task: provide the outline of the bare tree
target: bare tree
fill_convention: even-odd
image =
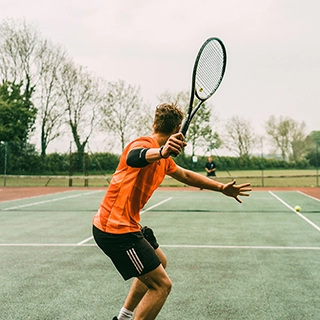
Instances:
[[[61,136],[63,128],[63,122],[65,121],[60,82],[62,66],[66,60],[66,52],[59,46],[52,45],[49,41],[44,41],[44,50],[40,60],[39,60],[41,75],[38,86],[37,85],[36,95],[38,110],[38,120],[40,124],[41,132],[41,155],[46,155],[46,150],[50,142]]]
[[[241,119],[241,118],[237,116],[232,116],[227,122],[226,126],[226,130],[228,135],[226,139],[227,148],[231,151],[235,152],[239,157],[249,157],[252,150],[256,143],[255,135],[252,127],[249,121],[245,119]]]
[[[83,153],[90,137],[100,120],[97,115],[99,107],[103,100],[102,89],[103,83],[102,79],[96,78],[94,77],[81,66],[76,65],[70,60],[62,65],[60,85],[63,98],[63,102],[65,107],[65,115],[67,124],[71,130],[72,136],[78,151],[81,155]]]
[[[158,95],[158,101],[159,99],[160,103],[174,103],[178,105],[181,109],[185,111],[188,109],[189,103],[190,95],[188,91],[181,91],[174,93],[168,91],[164,91],[159,97]]]
[[[25,20],[20,20],[6,19],[0,26],[0,76],[4,81],[8,81],[14,83],[23,83],[26,96],[30,96],[40,78],[40,73],[38,62],[43,51],[43,45],[40,34],[33,24],[27,24]]]
[[[288,160],[297,161],[301,159],[303,155],[306,150],[307,145],[305,142],[307,136],[305,132],[306,128],[306,124],[303,122],[299,124],[299,123],[288,117],[281,117],[277,120],[275,116],[271,116],[266,123],[266,131],[270,138],[275,150],[280,150],[281,154],[283,160]]]
[[[139,125],[146,114],[150,118],[143,103],[143,100],[140,94],[140,87],[136,87],[125,83],[122,79],[116,82],[109,82],[108,89],[107,99],[101,107],[101,111],[103,115],[103,118],[101,122],[101,128],[106,131],[117,140],[118,140],[123,151],[125,145],[134,137],[140,132]]]
[[[155,108],[153,108],[149,105],[144,103],[142,103],[140,110],[140,116],[137,120],[136,124],[135,125],[137,136],[139,136],[150,135],[154,118],[154,114]]]
[[[39,77],[39,71],[35,62],[38,60],[42,52],[42,48],[40,40],[40,35],[34,27],[33,25],[29,25],[23,20],[16,21],[11,19],[6,19],[0,26],[0,78],[3,83],[11,83],[14,85],[20,85],[26,108],[37,109],[32,100]],[[34,126],[30,127],[30,132],[34,130]]]
[[[41,153],[44,156],[49,143],[60,136],[63,114],[60,101],[61,91],[58,82],[60,67],[65,58],[66,53],[60,46],[56,46],[47,40],[43,38],[34,25],[23,20],[6,19],[0,26],[0,77],[4,81],[10,81],[13,83],[23,83],[23,88],[25,97],[31,99],[32,94],[32,100],[37,111],[37,121],[40,127]]]

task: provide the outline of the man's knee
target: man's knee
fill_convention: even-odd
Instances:
[[[172,287],[172,282],[169,277],[168,280],[166,284],[166,288],[167,294],[168,296],[171,291]]]
[[[171,279],[167,276],[168,277],[163,278],[160,284],[160,287],[163,292],[165,296],[168,296],[171,291],[172,287],[172,283]]]
[[[166,297],[170,294],[172,287],[172,283],[170,279],[171,278],[167,278],[166,280],[161,283],[162,284],[155,289],[164,297]]]
[[[171,280],[165,272],[163,266],[160,265],[157,269],[151,272],[150,273],[140,277],[139,278],[148,288],[148,289],[157,291],[163,295],[167,296],[170,292],[172,287],[172,282]]]

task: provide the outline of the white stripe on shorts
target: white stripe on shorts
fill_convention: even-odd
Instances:
[[[143,271],[144,267],[142,263],[136,253],[134,249],[134,248],[127,250],[126,252],[132,262],[139,274]]]

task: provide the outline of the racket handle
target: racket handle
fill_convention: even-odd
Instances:
[[[184,136],[185,137],[190,123],[190,119],[189,121],[187,118],[185,119],[184,120],[181,127],[180,131]]]
[[[190,122],[190,120],[189,122],[186,118],[182,124],[180,131],[184,136],[185,138]],[[171,155],[169,156],[176,157],[179,155],[177,154],[173,152],[174,153],[169,154]]]

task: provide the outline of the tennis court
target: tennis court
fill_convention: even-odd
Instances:
[[[152,227],[168,259],[167,271],[173,282],[173,289],[157,319],[163,320],[184,319],[269,319],[320,319],[320,199],[295,190],[253,191],[248,199],[243,196],[243,204],[217,193],[190,188],[169,190],[160,188],[153,196],[142,213],[142,224]],[[0,202],[0,318],[8,320],[109,319],[118,314],[132,281],[124,282],[111,263],[95,244],[91,237],[91,220],[106,190],[81,189],[77,190],[72,190]],[[296,204],[302,207],[301,213],[296,213],[293,208]]]

